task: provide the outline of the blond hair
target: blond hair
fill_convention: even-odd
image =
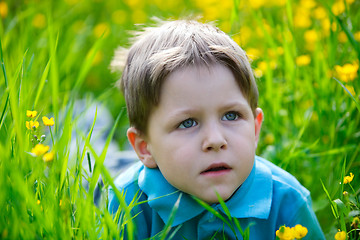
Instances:
[[[193,65],[210,67],[215,64],[221,64],[228,67],[232,71],[239,86],[254,113],[257,106],[258,96],[258,91],[249,61],[244,51],[226,34],[217,28],[210,24],[201,23],[194,20],[177,20],[175,21],[162,21],[157,27],[149,27],[136,34],[133,45],[127,50],[122,49],[116,52],[112,64],[112,68],[119,70],[124,59],[124,52],[126,52],[126,59],[121,78],[119,82],[126,101],[130,125],[134,127],[143,134],[147,134],[147,126],[149,117],[153,108],[159,104],[161,88],[163,82],[170,73],[178,69]]]

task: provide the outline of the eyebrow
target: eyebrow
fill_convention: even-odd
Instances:
[[[195,115],[200,111],[196,109],[189,107],[190,108],[185,108],[178,110],[177,110],[169,115],[169,122],[177,121],[180,118],[184,118],[187,116],[192,117],[190,116]],[[246,102],[238,101],[232,101],[220,106],[220,109],[225,110],[230,110],[234,108],[236,108],[242,110],[246,110],[247,107],[249,107],[251,113],[252,112],[250,107],[246,100],[244,101]]]
[[[250,109],[250,107],[246,100],[245,99],[245,103],[241,101],[235,101],[227,103],[222,106],[223,109],[230,109],[235,107],[239,107],[244,108],[249,107]]]

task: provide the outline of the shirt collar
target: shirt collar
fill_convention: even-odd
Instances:
[[[180,198],[179,209],[176,213],[172,226],[175,226],[187,221],[201,214],[205,209],[201,206],[189,195],[178,190],[168,183],[158,169],[152,169],[144,167],[139,176],[139,185],[141,189],[148,197],[148,203],[150,207],[156,211],[166,224],[170,218],[170,214],[175,205],[176,201]],[[249,176],[246,180],[230,199],[225,202],[230,212],[232,217],[239,218],[251,218],[267,219],[269,215],[272,201],[272,181],[271,170],[262,163],[256,160],[256,156],[253,168]],[[219,204],[213,204],[212,207],[218,211],[225,212]]]

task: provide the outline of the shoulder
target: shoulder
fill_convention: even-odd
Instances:
[[[270,170],[273,184],[273,187],[274,193],[283,194],[290,194],[290,193],[305,200],[309,198],[310,194],[310,192],[292,175],[286,171],[267,160],[258,156],[256,156],[256,161],[258,165],[262,165],[264,167]]]
[[[114,182],[115,186],[119,189],[123,189],[127,187],[135,182],[137,182],[139,174],[144,167],[142,163],[140,162],[136,162],[128,168],[118,176],[115,178]]]
[[[114,180],[114,184],[116,188],[116,190],[115,190],[111,187],[110,186],[108,192],[109,206],[109,210],[112,211],[117,209],[119,205],[119,203],[115,193],[117,190],[124,196],[127,203],[130,203],[137,194],[140,194],[140,189],[138,183],[138,177],[141,171],[144,167],[142,163],[140,162],[136,162],[122,173]]]

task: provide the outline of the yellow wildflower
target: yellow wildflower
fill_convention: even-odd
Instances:
[[[39,122],[37,121],[26,121],[26,128],[30,130],[31,129],[40,127],[39,126]]]
[[[339,231],[341,232],[337,232],[335,235],[335,239],[338,240],[345,240],[347,236],[346,232],[344,231]]]
[[[312,22],[309,15],[308,14],[304,14],[299,13],[295,14],[294,19],[294,26],[296,27],[303,28],[307,28],[311,26]]]
[[[318,39],[318,34],[316,30],[309,30],[305,32],[304,35],[304,39],[305,39],[307,43],[313,43],[317,41]]]
[[[267,133],[264,139],[265,144],[270,145],[271,145],[275,142],[275,138],[273,134],[272,133],[268,133],[268,135]]]
[[[273,1],[268,1],[267,4],[268,5],[271,7],[272,6],[277,6],[282,7],[280,6],[285,6],[287,1],[285,0],[277,0]]]
[[[343,191],[343,195],[344,197],[348,197],[349,193],[347,191]]]
[[[1,1],[0,4],[0,14],[1,18],[6,18],[8,14],[8,6],[6,2]]]
[[[317,7],[314,11],[313,13],[315,18],[321,20],[321,19],[325,19],[327,17],[327,13],[325,9],[326,8],[319,6],[321,7]]]
[[[360,41],[360,31],[358,31],[354,33],[354,35],[355,41],[356,39],[359,43]]]
[[[356,95],[354,87],[349,85],[345,85],[346,89],[350,92],[352,96],[355,96]]]
[[[255,60],[259,58],[261,55],[261,53],[259,49],[255,48],[250,48],[246,50],[247,55],[251,60]]]
[[[352,173],[350,173],[350,176],[345,176],[343,182],[345,184],[349,183],[353,180],[354,176],[354,174]]]
[[[110,32],[110,28],[108,24],[106,23],[101,23],[97,24],[93,30],[93,33],[96,38],[102,37],[103,33],[105,38]]]
[[[346,32],[341,31],[338,35],[338,37],[337,37],[339,41],[339,42],[343,43],[347,42],[347,38],[348,39],[346,34],[344,33]]]
[[[282,226],[276,231],[276,236],[281,240],[291,240],[295,237],[293,237],[293,232],[290,227]]]
[[[37,116],[37,111],[35,111],[27,110],[26,115],[28,117],[33,118]]]
[[[46,162],[52,161],[54,158],[54,152],[52,151],[49,152],[44,154],[42,159]]]
[[[37,200],[37,201],[38,206],[41,202],[40,200]]]
[[[360,220],[359,217],[354,217],[351,225],[354,229],[357,229],[359,224],[360,224]]]
[[[345,82],[348,82],[353,80],[357,77],[357,73],[359,66],[357,63],[351,64],[348,63],[342,66],[336,65],[335,68],[336,73],[339,79]]]
[[[311,60],[310,56],[308,55],[300,55],[302,56],[298,56],[295,61],[297,62],[295,63],[299,66],[305,66],[310,64]]]
[[[46,18],[44,14],[43,14],[40,13],[35,15],[32,21],[32,25],[36,28],[44,28],[46,25]]]
[[[48,151],[50,147],[42,144],[37,144],[31,151],[31,153],[37,156],[40,156],[44,154]]]
[[[338,0],[332,5],[331,9],[334,15],[338,16],[338,15],[342,14],[345,10],[345,5],[343,1],[344,0]]]
[[[297,238],[295,239],[300,239],[306,236],[308,232],[308,229],[307,228],[302,226],[302,225],[299,224],[297,225],[296,226],[292,228],[293,232],[293,237]]]
[[[313,0],[301,0],[300,2],[301,6],[305,7],[303,8],[311,9],[315,7],[316,6],[316,2]]]
[[[93,65],[97,65],[103,60],[103,56],[104,56],[103,52],[99,50],[100,51],[97,51],[95,55],[92,63]]]
[[[296,27],[303,28],[307,28],[311,26],[312,22],[309,9],[305,7],[300,4],[296,9],[294,16],[294,26]]]
[[[43,123],[45,124],[43,125],[49,126],[53,126],[54,124],[54,118],[53,117],[51,118],[50,119],[45,116],[43,116],[42,119]]]
[[[250,27],[246,26],[244,26],[240,28],[239,33],[232,36],[233,39],[238,45],[243,46],[244,46],[251,40],[253,32]]]
[[[254,74],[256,78],[261,78],[263,75],[263,71],[261,69],[257,68],[255,69],[254,70]]]
[[[124,1],[130,8],[134,9],[139,8],[143,8],[145,3],[145,1],[139,0],[126,0]]]
[[[250,7],[254,9],[257,9],[265,5],[266,1],[264,0],[252,0],[254,1],[250,1],[248,2]]]

